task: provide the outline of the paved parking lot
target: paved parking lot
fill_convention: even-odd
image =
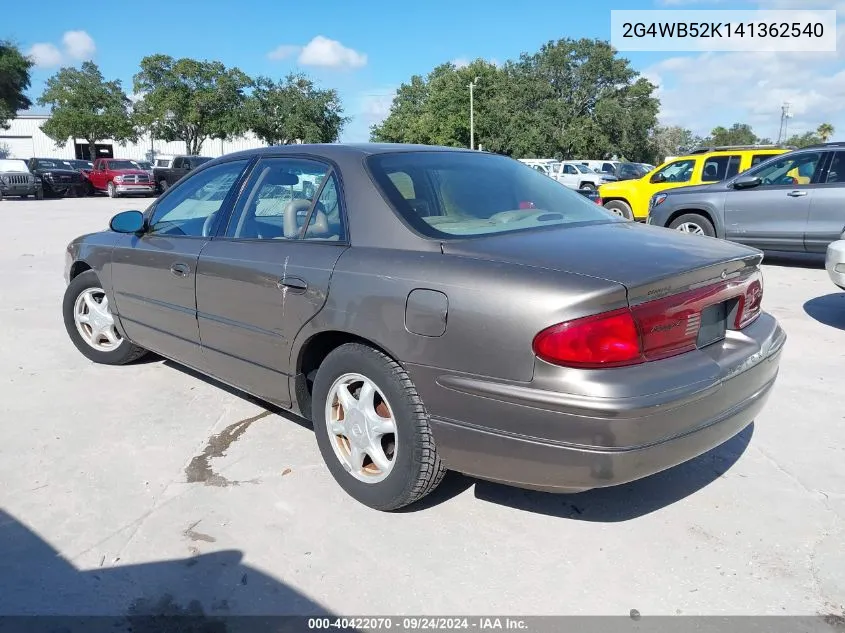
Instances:
[[[96,199],[0,202],[0,316],[0,613],[121,614],[162,608],[172,613],[201,608],[206,614],[334,613],[339,614],[629,614],[792,614],[841,613],[845,602],[845,315],[845,294],[837,292],[817,261],[773,260],[766,266],[764,307],[780,319],[789,336],[778,384],[761,417],[738,437],[692,462],[634,484],[567,497],[527,492],[450,475],[436,494],[409,511],[386,515],[361,506],[343,493],[324,468],[309,426],[160,358],[120,368],[93,365],[74,349],[65,334],[60,311],[64,247],[77,234],[102,229],[115,211],[146,206],[149,201]]]

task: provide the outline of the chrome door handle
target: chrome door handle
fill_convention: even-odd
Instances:
[[[187,277],[190,272],[190,268],[186,264],[180,263],[174,263],[170,268],[170,272],[174,275],[178,277]]]
[[[807,191],[792,191],[787,194],[787,195],[791,197],[802,197],[807,195]]]

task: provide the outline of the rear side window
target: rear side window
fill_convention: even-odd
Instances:
[[[506,157],[477,152],[422,151],[378,154],[368,157],[367,162],[376,183],[390,205],[412,228],[426,236],[440,238],[470,237],[563,225],[623,221],[581,195],[526,165]],[[406,176],[414,185],[414,199],[409,199],[401,188]]]
[[[718,182],[737,174],[739,169],[740,156],[734,155],[732,156],[714,156],[706,159],[704,165],[702,173],[702,182]]]
[[[771,158],[777,154],[756,154],[752,156],[751,164],[750,166],[752,167],[762,162]]]
[[[835,153],[827,174],[826,183],[835,183],[840,184],[845,183],[845,152],[840,151]]]

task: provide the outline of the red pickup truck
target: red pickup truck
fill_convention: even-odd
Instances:
[[[99,158],[94,161],[93,169],[88,173],[88,180],[95,191],[105,191],[112,198],[127,194],[136,195],[155,195],[155,186],[150,177],[149,173],[140,169],[130,160],[107,158]]]

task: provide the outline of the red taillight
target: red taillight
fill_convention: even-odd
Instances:
[[[745,287],[745,292],[740,296],[735,324],[736,329],[742,329],[751,323],[760,315],[763,293],[763,281],[761,273],[756,273]]]
[[[553,364],[581,368],[618,367],[671,357],[695,349],[697,345],[703,309],[723,303],[736,307],[736,315],[733,325],[734,329],[743,329],[760,315],[763,290],[761,273],[756,272],[742,281],[731,280],[673,295],[634,306],[558,324],[541,331],[534,339],[533,350],[538,357]]]
[[[598,367],[615,367],[639,363],[643,361],[639,333],[631,311],[626,308],[619,310],[574,320],[550,327],[538,334],[533,341],[534,352],[538,357],[551,363],[583,368]]]
[[[603,204],[603,201],[601,197],[598,197],[593,201],[600,206],[604,205]]]

